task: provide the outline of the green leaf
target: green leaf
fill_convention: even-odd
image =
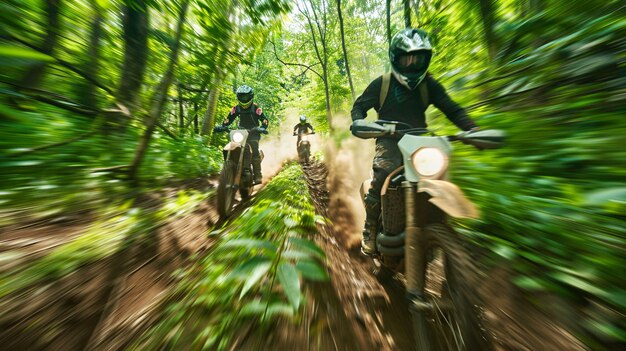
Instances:
[[[241,298],[268,272],[271,266],[271,262],[262,262],[257,265],[252,271],[249,277],[246,281],[243,287],[239,297]]]
[[[298,248],[303,251],[311,253],[320,258],[324,259],[326,256],[323,250],[316,245],[316,244],[309,240],[304,239],[295,237],[291,237],[289,240],[292,245]]]
[[[288,263],[282,263],[278,266],[277,275],[280,283],[290,303],[294,310],[297,310],[299,307],[301,298],[300,287],[300,282],[298,274],[294,266]]]
[[[320,265],[315,262],[309,261],[301,261],[296,264],[296,269],[301,273],[304,278],[315,281],[328,281],[329,277],[326,271]]]
[[[522,288],[531,291],[538,291],[545,290],[545,288],[541,281],[539,279],[527,276],[522,276],[513,279],[513,283]]]
[[[585,205],[597,206],[601,206],[612,201],[617,201],[626,202],[626,187],[615,187],[613,188],[603,189],[591,192],[585,195]]]
[[[47,62],[54,61],[54,58],[50,56],[28,48],[18,46],[4,45],[0,45],[0,56],[8,57],[12,58],[33,60],[38,61],[43,61]]]
[[[234,247],[238,247],[251,248],[264,249],[272,251],[275,251],[279,248],[275,244],[270,241],[257,239],[237,239],[228,241],[221,246],[225,248]]]

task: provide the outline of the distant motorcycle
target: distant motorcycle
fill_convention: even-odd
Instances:
[[[447,173],[452,141],[459,141],[485,150],[501,146],[504,140],[504,132],[492,130],[460,133],[454,136],[433,136],[427,129],[415,128],[400,122],[383,121],[369,122],[358,120],[351,125],[352,133],[359,138],[398,137],[398,145],[404,160],[404,165],[392,172],[385,181],[381,193],[382,208],[380,225],[376,239],[378,253],[373,259],[380,272],[391,274],[402,272],[406,280],[406,289],[409,296],[413,327],[418,350],[491,350],[492,346],[480,325],[479,313],[476,309],[475,287],[469,283],[473,262],[463,244],[462,239],[447,223],[447,216],[473,218],[478,216],[477,211],[472,203],[467,200],[459,188],[448,180]],[[361,186],[361,196],[369,190],[369,180]]]
[[[226,127],[219,126],[215,128],[215,132],[225,132],[230,131],[230,142],[226,144],[223,150],[224,156],[224,163],[219,178],[219,183],[217,189],[217,208],[219,215],[223,218],[228,217],[232,212],[234,205],[236,192],[239,191],[242,201],[248,199],[251,195],[254,184],[252,162],[252,151],[251,146],[246,142],[251,131],[265,134],[269,133],[264,129],[257,127],[250,129],[237,129],[231,130]],[[260,149],[260,156],[262,160],[264,156],[263,153]]]
[[[310,157],[310,142],[308,139],[308,135],[316,133],[314,132],[310,133],[299,133],[301,134],[294,133],[293,136],[299,136],[297,144],[297,150],[299,158],[302,163],[308,164]]]

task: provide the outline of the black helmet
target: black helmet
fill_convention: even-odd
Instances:
[[[236,91],[237,100],[239,101],[241,107],[246,108],[250,106],[252,102],[254,96],[254,92],[252,88],[246,85],[241,85]]]
[[[307,119],[305,115],[302,115],[299,117],[300,123],[305,124],[307,121]]]
[[[404,29],[396,34],[392,39],[389,50],[389,57],[393,73],[400,82],[409,89],[415,89],[425,77],[431,60],[432,52],[432,48],[426,32],[420,29]]]

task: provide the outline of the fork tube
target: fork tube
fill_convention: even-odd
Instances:
[[[420,296],[424,285],[423,263],[422,265],[423,255],[419,248],[420,234],[420,229],[418,226],[416,214],[417,198],[417,191],[416,184],[405,180],[401,185],[404,189],[405,209],[406,217],[405,234],[405,275],[407,282],[407,290],[410,295],[415,296]]]

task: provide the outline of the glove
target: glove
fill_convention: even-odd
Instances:
[[[214,127],[214,132],[223,132],[228,131],[228,127],[221,125],[217,126]]]
[[[260,133],[264,134],[268,134],[268,132],[265,128],[261,127],[256,127],[252,130],[254,130]]]

